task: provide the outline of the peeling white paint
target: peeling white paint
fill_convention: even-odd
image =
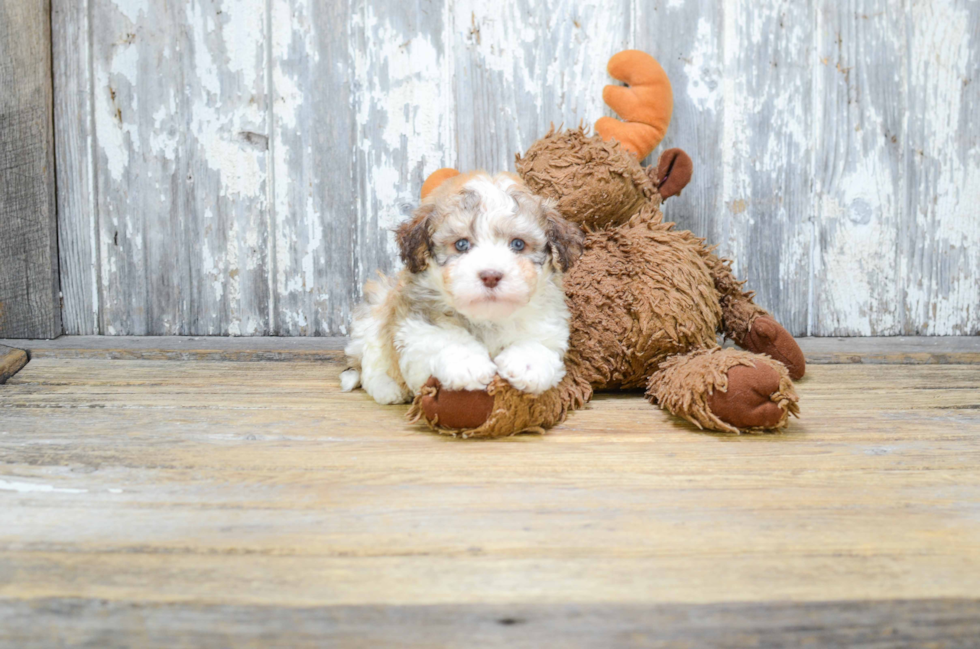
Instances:
[[[149,11],[151,0],[113,0],[113,4],[119,12],[126,16],[133,24],[138,23],[140,19],[149,15]]]
[[[974,116],[977,99],[978,42],[972,37],[975,31],[970,29],[980,18],[977,5],[943,0],[912,3],[910,46],[910,87],[916,89],[919,101],[916,105],[927,117],[910,118],[910,146],[908,152],[915,164],[913,195],[917,200],[913,207],[917,231],[926,235],[919,245],[930,247],[934,262],[927,266],[910,262],[906,302],[911,321],[907,324],[918,332],[937,335],[970,335],[980,330],[980,220],[977,207],[980,196],[980,140],[962,137],[967,131],[961,123],[964,105]]]
[[[716,105],[717,67],[718,56],[716,49],[717,38],[713,31],[713,25],[705,18],[700,18],[698,24],[692,52],[688,63],[684,64],[688,80],[687,89],[688,95],[701,110],[714,110]]]
[[[453,105],[452,87],[443,57],[429,36],[404,32],[392,25],[389,18],[376,15],[373,6],[369,5],[352,17],[351,30],[364,40],[364,46],[352,48],[353,71],[360,83],[360,91],[355,97],[355,117],[359,135],[358,145],[366,174],[368,195],[361,199],[358,220],[366,227],[389,230],[403,219],[399,204],[417,202],[410,172],[416,165],[424,163],[423,175],[452,162],[446,159],[447,150],[451,150],[450,127],[452,120],[449,108]],[[386,254],[392,261],[398,257],[398,250],[392,237],[387,237]]]

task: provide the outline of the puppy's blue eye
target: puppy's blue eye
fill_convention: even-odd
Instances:
[[[510,246],[515,252],[519,252],[523,250],[526,245],[524,241],[518,238],[511,241]]]
[[[466,239],[461,239],[455,242],[455,249],[459,252],[467,252],[470,248],[470,242]]]

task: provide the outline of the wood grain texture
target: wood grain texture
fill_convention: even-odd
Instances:
[[[980,630],[977,600],[959,599],[785,603],[779,602],[691,605],[662,604],[648,605],[555,604],[481,605],[451,604],[411,606],[283,607],[139,603],[91,600],[78,597],[4,602],[0,607],[0,643],[18,647],[44,646],[55,630],[81,646],[113,649],[131,646],[175,648],[209,646],[263,647],[271,643],[293,647],[440,647],[537,648],[545,646],[570,646],[603,649],[610,647],[696,647],[739,648],[812,646],[893,649],[928,646],[949,649],[972,649]]]
[[[640,395],[602,395],[547,436],[527,435],[494,442],[467,442],[436,436],[404,421],[405,407],[380,407],[362,393],[339,393],[340,364],[89,360],[36,358],[0,390],[0,499],[5,523],[0,529],[0,628],[16,637],[117,632],[121,645],[173,634],[227,633],[265,645],[312,625],[311,610],[338,632],[390,635],[412,628],[408,616],[430,621],[465,641],[498,619],[526,620],[527,634],[556,631],[580,610],[600,642],[629,631],[644,613],[665,625],[641,626],[649,643],[677,633],[716,633],[744,609],[745,621],[727,627],[778,638],[839,638],[842,632],[864,642],[903,638],[958,638],[976,628],[976,584],[980,578],[980,369],[976,366],[813,366],[799,386],[804,414],[782,434],[745,436],[700,433],[646,403]],[[19,613],[47,623],[6,622]]]
[[[944,0],[935,2],[912,1],[903,19],[908,39],[907,69],[908,73],[908,132],[905,144],[905,171],[909,188],[907,213],[901,227],[905,235],[901,252],[904,293],[904,332],[927,334],[977,334],[980,330],[980,224],[977,207],[980,196],[980,117],[975,109],[980,101],[980,4],[966,0]]]
[[[735,2],[508,0],[491,5],[455,0],[316,3],[309,0],[188,3],[152,6],[136,0],[85,0],[92,5],[55,0],[55,71],[65,320],[70,333],[344,335],[364,280],[399,267],[390,229],[415,205],[422,178],[438,167],[511,169],[514,157],[555,123],[573,126],[609,113],[600,100],[608,56],[626,47],[643,48],[659,58],[675,84],[675,114],[663,147],[680,146],[695,158],[692,185],[666,205],[667,217],[717,245],[766,306],[796,335],[980,334],[980,221],[976,217],[980,179],[976,72],[980,67],[980,14],[968,0],[884,0]]]
[[[273,166],[275,174],[273,212],[275,225],[270,243],[276,267],[271,283],[275,300],[270,318],[276,334],[301,336],[345,331],[360,290],[352,279],[358,256],[354,250],[357,229],[356,224],[353,148],[355,144],[352,101],[355,85],[349,53],[350,8],[347,3],[326,3],[301,0],[271,2],[270,27],[272,36],[271,61]]]
[[[57,189],[58,232],[64,331],[71,335],[89,335],[101,333],[99,259],[99,231],[97,198],[95,189],[93,87],[91,59],[92,48],[88,19],[90,8],[90,0],[51,0],[52,45],[54,90],[54,112]]]
[[[634,30],[634,48],[655,54],[671,81],[674,95],[674,113],[664,141],[648,158],[647,164],[654,165],[662,151],[675,147],[681,148],[691,156],[694,166],[692,180],[680,195],[666,201],[664,211],[666,220],[676,222],[679,228],[688,229],[712,243],[725,243],[723,187],[725,168],[718,163],[723,159],[723,130],[726,105],[724,91],[725,62],[723,43],[725,19],[730,18],[721,0],[698,0],[698,2],[636,2],[636,24]],[[724,247],[721,254],[731,254],[731,249]]]
[[[354,188],[356,200],[354,267],[347,281],[359,296],[363,282],[374,278],[378,269],[387,272],[400,267],[392,230],[405,218],[418,200],[421,185],[427,175],[438,168],[455,165],[457,132],[454,116],[452,49],[448,0],[415,0],[381,3],[352,0],[349,47],[354,87],[352,98],[355,140],[354,154]]]
[[[813,143],[811,139],[812,1],[776,0],[761,4],[750,1],[727,3],[724,26],[724,60],[723,93],[725,104],[722,132],[723,198],[725,206],[718,227],[722,255],[732,257],[735,273],[757,292],[757,301],[795,335],[807,332],[812,255],[812,226],[807,217],[811,194],[812,161],[809,154]]]
[[[626,0],[573,2],[566,0],[535,2],[508,0],[492,4],[457,0],[453,6],[453,47],[455,59],[456,111],[458,126],[458,162],[461,169],[513,170],[515,153],[522,153],[552,126],[577,127],[581,121],[590,127],[598,117],[609,113],[602,100],[602,86],[616,82],[605,73],[609,54],[628,48],[632,40],[630,2]]]
[[[24,367],[28,361],[28,355],[24,350],[0,345],[0,384],[4,383]]]
[[[265,3],[260,0],[244,3],[201,2],[165,4],[107,0],[93,0],[90,25],[93,35],[93,71],[100,261],[103,334],[270,334],[269,322],[267,173],[269,168],[267,130]]]
[[[813,213],[809,216],[818,227],[814,244],[813,308],[809,329],[818,335],[894,335],[902,332],[902,294],[900,245],[908,190],[904,170],[907,102],[903,61],[905,57],[904,12],[889,0],[856,0],[817,3],[817,47],[814,83],[815,112],[813,130],[815,149]]]
[[[3,0],[0,4],[0,161],[0,336],[26,338],[53,338],[62,334],[62,322],[59,289],[54,163],[53,106],[51,59],[50,3],[45,0]]]

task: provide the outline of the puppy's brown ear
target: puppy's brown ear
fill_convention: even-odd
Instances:
[[[549,199],[542,201],[541,207],[543,211],[545,223],[545,233],[552,256],[553,263],[563,272],[567,271],[579,258],[583,254],[585,237],[584,233],[580,227],[564,219],[555,207],[553,202]]]
[[[400,257],[411,273],[419,273],[427,268],[431,246],[431,235],[429,229],[429,221],[435,210],[435,206],[432,202],[422,205],[415,211],[411,220],[405,222],[398,228],[396,236],[400,251]]]

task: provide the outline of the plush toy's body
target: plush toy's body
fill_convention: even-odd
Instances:
[[[793,338],[745,293],[732,274],[729,263],[716,257],[703,240],[662,221],[661,201],[683,189],[691,175],[690,157],[676,149],[664,152],[656,169],[640,167],[639,161],[661,140],[671,110],[644,110],[636,104],[651,101],[651,89],[670,91],[661,67],[648,55],[633,51],[620,53],[610,61],[610,72],[633,87],[607,87],[606,100],[622,116],[638,115],[657,123],[598,122],[599,135],[589,136],[581,129],[549,133],[517,159],[517,170],[531,191],[555,200],[564,218],[583,226],[587,233],[584,254],[565,276],[564,287],[572,317],[566,377],[552,390],[536,397],[518,392],[498,377],[485,392],[449,392],[432,380],[417,396],[411,415],[424,418],[436,431],[474,437],[494,437],[551,427],[590,399],[594,390],[642,388],[653,402],[703,428],[731,431],[780,428],[798,409],[791,379],[804,375],[804,359]],[[719,332],[749,351],[722,349],[716,341]]]

